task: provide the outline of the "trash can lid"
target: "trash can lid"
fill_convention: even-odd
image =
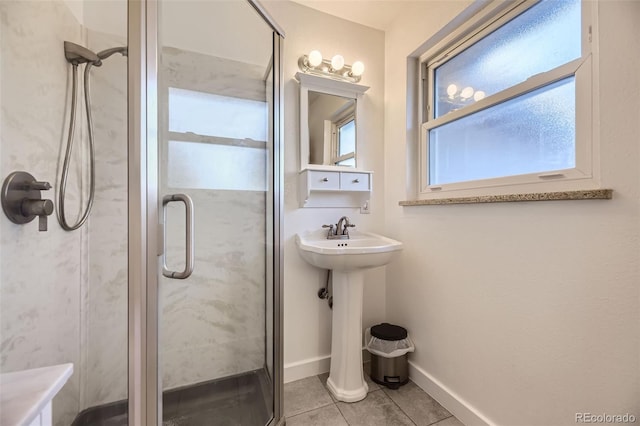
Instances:
[[[372,336],[383,340],[392,341],[396,341],[406,339],[408,334],[406,329],[400,326],[394,325],[387,323],[383,323],[378,325],[373,326],[370,331]]]

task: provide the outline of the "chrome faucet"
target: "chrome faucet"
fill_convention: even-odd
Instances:
[[[328,230],[327,239],[349,239],[348,227],[355,227],[355,225],[350,223],[350,218],[344,216],[339,219],[338,223],[334,226],[333,224],[321,226],[324,228],[329,228]]]

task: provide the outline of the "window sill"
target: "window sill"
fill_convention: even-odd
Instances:
[[[584,190],[574,191],[552,192],[495,195],[468,197],[458,197],[435,199],[428,199],[400,201],[399,205],[405,207],[413,206],[436,205],[463,204],[498,203],[507,202],[540,201],[579,200],[612,199],[613,189],[598,189],[596,190]]]

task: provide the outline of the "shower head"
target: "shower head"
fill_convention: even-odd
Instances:
[[[128,54],[128,48],[125,46],[121,47],[117,47],[106,49],[97,53],[99,60],[107,59],[107,58],[116,53],[120,53],[122,55],[126,57]]]
[[[76,66],[80,64],[89,62],[92,63],[100,62],[100,58],[95,53],[88,49],[84,47],[69,41],[64,41],[64,47],[65,57],[68,62]]]

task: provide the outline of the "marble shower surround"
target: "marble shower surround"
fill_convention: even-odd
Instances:
[[[161,310],[160,354],[164,390],[223,377],[260,368],[264,365],[264,302],[265,296],[264,193],[235,191],[189,190],[195,209],[195,263],[193,275],[186,280],[162,279],[160,289]],[[168,264],[179,268],[184,256],[184,231],[183,208],[173,205],[168,216],[167,239]]]
[[[254,242],[264,240],[264,192],[187,190],[194,200],[196,219],[196,261],[194,275],[185,281],[162,278],[160,286],[161,316],[161,367],[164,388],[169,389],[260,368],[264,365],[264,246]],[[127,142],[126,61],[118,55],[114,55],[92,74],[92,88],[96,149],[96,198],[89,226],[88,250],[89,254],[88,281],[84,288],[83,319],[83,375],[82,409],[127,398],[127,320]],[[258,74],[255,66],[251,74],[233,78],[245,68],[240,63],[165,47],[163,61],[168,84],[178,87],[256,99],[264,98],[264,87],[252,80]],[[179,265],[182,260],[184,234],[182,213],[168,220],[167,242],[178,242],[177,246],[169,246],[169,263]],[[95,51],[126,44],[124,38],[88,30],[88,46]],[[164,193],[186,191],[182,189],[164,187]],[[225,71],[216,75],[212,70],[221,68]]]
[[[127,228],[128,221],[127,198],[127,60],[118,53],[103,61],[102,67],[94,67],[91,72],[92,109],[94,125],[96,190],[94,204],[87,228],[87,280],[83,282],[83,302],[80,306],[81,316],[82,384],[81,409],[125,399],[128,392],[127,374],[128,348],[128,287]],[[87,46],[95,52],[108,48],[126,45],[126,37],[101,33],[87,29]]]
[[[164,390],[263,368],[265,361],[265,313],[266,193],[259,191],[230,191],[210,189],[167,188],[166,175],[163,171],[165,179],[162,183],[163,193],[187,192],[193,198],[195,212],[195,265],[193,275],[185,281],[162,278],[160,291],[161,311],[161,366]],[[254,100],[265,101],[265,68],[165,46],[162,57],[161,96],[171,87]],[[173,204],[169,206],[167,230],[167,263],[181,269],[184,255],[184,229],[183,208]],[[166,171],[168,134],[164,133],[160,167]]]
[[[3,178],[14,170],[26,170],[38,179],[56,183],[59,150],[65,134],[69,69],[61,48],[65,39],[82,44],[83,36],[82,27],[62,1],[0,1],[1,38],[0,59],[0,141],[1,151],[0,174]],[[68,233],[59,228],[54,215],[49,217],[49,231],[38,233],[36,221],[23,226],[11,223],[2,213],[0,224],[0,370],[4,373],[70,362],[80,364],[80,287],[85,278],[81,265],[85,234],[80,232]],[[79,410],[80,375],[75,373],[53,401],[53,418],[56,425],[68,425]],[[70,173],[69,197],[71,210],[78,197],[75,183],[82,171],[75,160]],[[46,198],[55,199],[55,190],[44,192]]]
[[[164,187],[163,192],[188,192],[194,200],[196,220],[196,261],[194,275],[185,281],[162,278],[160,286],[161,320],[160,358],[164,390],[261,368],[264,363],[264,245],[254,243],[264,240],[265,193],[244,191],[206,191]],[[126,61],[118,55],[114,55],[92,74],[92,90],[96,147],[96,199],[89,225],[88,248],[88,282],[84,285],[82,311],[82,349],[83,388],[81,409],[127,398],[127,314],[127,142]],[[256,99],[264,98],[264,86],[251,80],[259,75],[255,67],[248,68],[231,61],[165,47],[163,61],[168,84],[177,87]],[[182,213],[168,220],[169,263],[179,265],[182,260],[184,234]],[[95,51],[126,44],[124,38],[88,30],[88,46]],[[242,68],[252,70],[250,74],[233,79]],[[225,70],[216,76],[214,69]]]
[[[127,309],[126,78],[125,60],[117,54],[92,71],[92,91],[96,147],[96,198],[90,221],[80,232],[63,232],[51,216],[48,233],[38,233],[35,225],[17,226],[1,218],[0,325],[0,368],[3,373],[71,361],[78,369],[53,403],[55,425],[67,425],[84,408],[123,399],[127,396]],[[163,365],[165,389],[262,367],[264,363],[264,280],[265,192],[224,191],[195,191],[196,215],[203,218],[197,245],[196,273],[190,282],[164,282],[164,320]],[[56,182],[60,150],[66,134],[70,83],[70,69],[62,53],[62,41],[69,40],[96,50],[124,44],[124,38],[84,29],[61,0],[34,2],[0,2],[2,46],[0,79],[1,175],[21,169],[34,173],[38,179]],[[227,70],[251,69],[250,75],[227,73],[216,78],[205,64],[220,66],[220,58],[199,57],[174,49],[169,71],[182,80],[183,88],[233,95],[233,81],[242,83],[245,98],[264,99],[264,82],[255,80],[257,68],[227,61]],[[68,192],[71,212],[78,206],[78,177],[85,171],[75,157]],[[78,111],[76,144],[85,138],[83,110]],[[210,211],[220,212],[212,222]],[[254,242],[250,248],[237,241]],[[53,190],[46,196],[55,199]]]

